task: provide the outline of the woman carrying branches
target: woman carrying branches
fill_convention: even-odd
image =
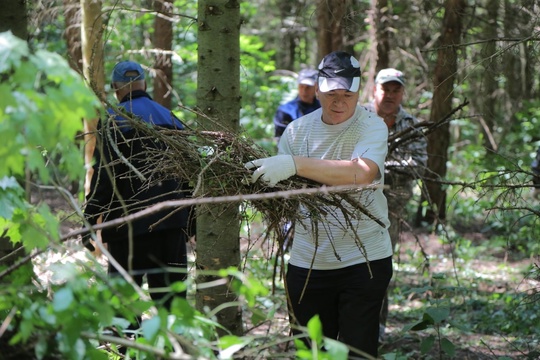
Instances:
[[[327,55],[319,65],[317,95],[321,103],[321,108],[289,124],[278,144],[278,155],[245,163],[248,169],[256,168],[252,176],[252,182],[263,181],[272,186],[295,175],[312,180],[323,185],[350,185],[353,189],[338,207],[320,212],[300,206],[300,220],[296,222],[294,237],[287,270],[286,285],[290,310],[290,322],[294,333],[301,334],[299,326],[306,326],[309,320],[316,315],[321,319],[324,336],[342,341],[356,354],[378,356],[379,313],[392,273],[392,248],[388,230],[388,213],[387,202],[381,187],[371,185],[384,184],[384,163],[387,152],[388,129],[377,115],[358,105],[361,70],[357,59],[345,52],[337,51]]]

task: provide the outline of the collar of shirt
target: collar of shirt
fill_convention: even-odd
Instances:
[[[120,103],[123,103],[133,99],[144,97],[146,97],[150,99],[152,99],[148,93],[146,91],[142,90],[135,90],[125,96],[121,99]]]

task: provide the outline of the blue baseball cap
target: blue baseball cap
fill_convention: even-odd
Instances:
[[[359,92],[361,71],[358,60],[349,53],[341,51],[335,51],[325,56],[318,67],[318,77],[319,91],[324,92],[341,89],[353,92]]]
[[[112,77],[112,82],[124,82],[126,83],[145,79],[144,71],[140,64],[135,62],[125,60],[127,61],[122,61],[116,64],[113,70]]]

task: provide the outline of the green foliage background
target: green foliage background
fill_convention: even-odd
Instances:
[[[516,346],[530,346],[532,357],[540,334],[537,324],[540,311],[537,293],[487,294],[476,288],[475,277],[482,275],[467,263],[490,254],[510,251],[519,258],[533,258],[540,253],[539,206],[530,187],[530,163],[539,141],[540,101],[528,101],[517,114],[495,113],[499,126],[495,135],[502,138],[498,155],[490,154],[485,148],[476,113],[469,108],[451,123],[451,160],[448,165],[449,220],[446,227],[427,229],[437,234],[439,241],[455,248],[456,269],[464,278],[418,271],[425,266],[422,258],[412,253],[410,263],[397,268],[397,273],[421,275],[417,287],[409,288],[398,279],[392,300],[405,308],[412,295],[424,296],[422,308],[398,312],[409,325],[405,331],[427,332],[418,349],[388,352],[384,358],[413,357],[441,344],[440,353],[450,356],[455,349],[450,339],[470,331],[516,337]],[[60,12],[51,12],[41,17],[35,16],[30,46],[5,32],[0,39],[0,156],[0,227],[13,243],[21,243],[26,254],[47,249],[66,251],[62,246],[59,215],[52,213],[46,204],[33,204],[21,184],[29,170],[38,184],[60,187],[68,181],[82,181],[85,171],[80,143],[72,141],[82,129],[81,118],[99,115],[102,106],[77,73],[71,70],[64,59],[67,53],[62,35],[65,20]],[[115,328],[129,332],[127,326],[135,317],[152,312],[152,304],[124,281],[108,279],[91,257],[75,263],[54,264],[55,279],[48,287],[39,281],[30,260],[16,268],[0,267],[0,280],[4,285],[0,290],[0,317],[11,346],[27,344],[37,359],[59,354],[66,359],[103,359],[115,357],[99,346],[106,340],[96,338]],[[281,37],[254,30],[266,21],[260,17],[273,2],[241,2],[247,27],[240,39],[242,100],[241,123],[245,134],[271,153],[275,151],[272,118],[277,105],[294,94],[295,82],[292,77],[277,75],[278,51],[273,45]],[[142,327],[137,358],[156,358],[173,349],[170,333],[181,334],[181,341],[192,353],[209,358],[264,346],[265,339],[246,337],[217,337],[215,313],[198,313],[189,303],[177,300],[169,314],[161,308]],[[140,7],[138,2],[105,2],[106,30],[105,74],[109,74],[117,60],[129,58],[150,66],[153,62],[151,43],[154,15],[150,12],[131,11]],[[189,124],[194,125],[197,50],[196,1],[174,1],[180,13],[175,23],[174,66],[175,112]],[[230,268],[216,275],[235,278],[235,289],[242,297],[256,324],[270,320],[281,300],[268,294],[269,268],[247,262],[247,269],[256,280]],[[315,320],[309,325],[308,334],[319,346],[316,352],[302,348],[296,356],[315,359],[323,342],[332,355],[320,354],[320,358],[341,358],[344,353],[341,346],[321,337],[320,324]],[[472,61],[464,65],[470,78],[463,77],[455,89],[456,100],[479,94],[474,85],[480,78],[479,66]],[[409,89],[406,106],[425,120],[428,116],[432,93],[424,88],[419,94]],[[431,11],[435,16],[418,19],[419,38],[431,36],[430,23],[442,17],[433,2],[426,3],[424,11]],[[395,66],[407,68],[411,84],[418,84],[426,68],[401,58]],[[404,27],[414,9],[390,1],[397,22]],[[489,235],[489,242],[476,245],[460,234],[465,227]],[[307,50],[298,62],[313,64],[312,55],[307,53],[310,44],[304,43],[299,47]],[[482,33],[481,23],[470,25],[468,36]],[[472,48],[464,50],[464,59],[474,59],[479,51]],[[364,54],[369,47],[365,38],[354,46]],[[518,275],[539,278],[532,266]],[[183,291],[188,284],[177,284],[174,291]],[[415,214],[417,204],[411,203],[408,213]],[[511,272],[506,263],[500,263],[501,271]],[[313,9],[306,6],[308,16],[314,16]],[[431,59],[435,53],[428,52],[425,59]],[[500,75],[499,82],[511,81]]]

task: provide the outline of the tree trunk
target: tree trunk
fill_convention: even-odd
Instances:
[[[375,79],[376,73],[382,69],[389,67],[389,41],[388,28],[389,24],[388,17],[388,7],[387,0],[371,0],[370,9],[368,14],[369,30],[370,46],[366,61],[371,66],[361,69],[366,80],[364,87],[368,91],[361,91],[360,96],[360,103],[366,103],[371,99],[375,85]]]
[[[497,45],[495,41],[487,43],[482,54],[483,65],[484,69],[483,74],[483,81],[484,89],[481,93],[486,94],[486,99],[479,99],[482,116],[481,119],[482,127],[482,131],[484,135],[483,142],[484,147],[489,150],[486,154],[489,158],[497,149],[497,142],[493,136],[495,128],[496,108],[498,92],[498,84],[496,77],[499,72],[496,55],[497,49]],[[485,34],[487,39],[496,39],[498,36],[497,30],[499,0],[489,0],[487,6],[487,16],[485,26]]]
[[[519,104],[522,100],[531,98],[530,95],[533,88],[534,77],[530,75],[527,71],[529,67],[527,63],[530,55],[527,52],[525,43],[521,42],[504,52],[503,59],[504,66],[503,71],[504,75],[512,81],[506,81],[506,90],[511,100],[511,104]],[[508,38],[523,38],[530,35],[534,32],[534,22],[529,16],[534,12],[524,11],[524,5],[514,3],[513,1],[505,0],[503,25],[504,23],[504,36]],[[513,114],[518,109],[512,106],[506,110]],[[511,45],[513,42],[507,42],[506,46]]]
[[[209,118],[201,117],[200,122],[205,128],[220,131],[239,132],[240,94],[240,62],[239,37],[241,21],[239,3],[233,0],[201,0],[198,4],[198,22],[199,26],[197,104],[198,109]],[[197,210],[197,257],[196,262],[198,270],[216,270],[231,267],[240,268],[240,258],[239,234],[240,226],[238,203],[230,203],[210,206],[199,206]],[[208,308],[214,309],[223,304],[237,300],[237,296],[226,284],[214,287],[197,289],[196,297],[198,309]],[[240,336],[243,332],[241,307],[230,305],[217,313],[217,321],[233,334]],[[197,276],[197,283],[205,283],[216,278],[203,272]]]
[[[79,10],[80,8],[80,0],[64,0],[63,3],[64,10],[63,10],[65,22],[65,30],[63,35],[67,46],[68,62],[71,68],[80,74],[83,75],[82,60],[81,35],[81,15]],[[77,194],[80,190],[80,178],[72,181],[70,190],[72,194]],[[77,139],[83,138],[83,133],[78,133]]]
[[[458,55],[454,45],[459,44],[461,39],[462,19],[466,5],[466,0],[447,0],[445,4],[445,11],[442,28],[441,36],[438,43],[439,47],[436,66],[434,72],[434,90],[430,121],[436,122],[442,119],[452,111],[453,88],[456,76]],[[441,126],[429,136],[427,148],[428,156],[427,166],[429,170],[425,181],[431,205],[427,210],[423,220],[431,223],[446,219],[446,191],[439,181],[445,179],[447,170],[446,165],[448,158],[448,151],[450,135],[448,124]]]
[[[375,20],[374,26],[375,30],[375,38],[377,54],[377,61],[375,70],[376,72],[389,67],[389,54],[390,50],[389,45],[389,15],[388,0],[371,0],[374,4],[373,8],[375,12],[374,16]]]
[[[533,68],[533,64],[536,62],[537,46],[536,42],[516,42],[511,40],[501,44],[506,49],[502,57],[502,70],[504,77],[509,80],[504,82],[505,93],[507,96],[503,106],[500,112],[508,115],[501,118],[499,125],[503,130],[499,138],[504,139],[507,135],[519,130],[521,126],[520,121],[517,120],[516,115],[522,108],[526,100],[537,98],[537,94],[534,94],[535,84],[537,81],[537,72]],[[535,21],[531,18],[531,14],[537,13],[535,2],[516,3],[508,0],[505,0],[501,17],[503,21],[504,31],[504,37],[516,39],[521,38],[526,38],[535,32]]]
[[[103,100],[105,98],[104,91],[103,43],[102,41],[103,23],[101,14],[102,4],[101,0],[81,0],[81,34],[82,64],[84,77],[98,97]],[[92,119],[84,119],[85,163],[87,170],[85,182],[85,194],[88,194],[92,173],[91,163],[95,146],[95,132],[97,128],[98,118]]]
[[[171,58],[173,32],[172,23],[172,16],[173,4],[172,0],[156,0],[154,3],[154,9],[156,12],[154,39],[154,46],[157,52],[155,65],[154,66],[156,74],[154,81],[154,100],[169,109],[171,109],[172,97],[172,81],[173,71]]]
[[[318,41],[318,59],[321,59],[330,52],[340,50],[344,50],[344,36],[343,21],[347,12],[349,0],[320,0],[317,9],[317,15],[318,27],[317,31]]]
[[[81,14],[79,10],[80,8],[80,0],[64,0],[64,11],[65,25],[64,38],[67,44],[68,60],[71,68],[81,74],[83,73],[82,60],[81,35]]]

